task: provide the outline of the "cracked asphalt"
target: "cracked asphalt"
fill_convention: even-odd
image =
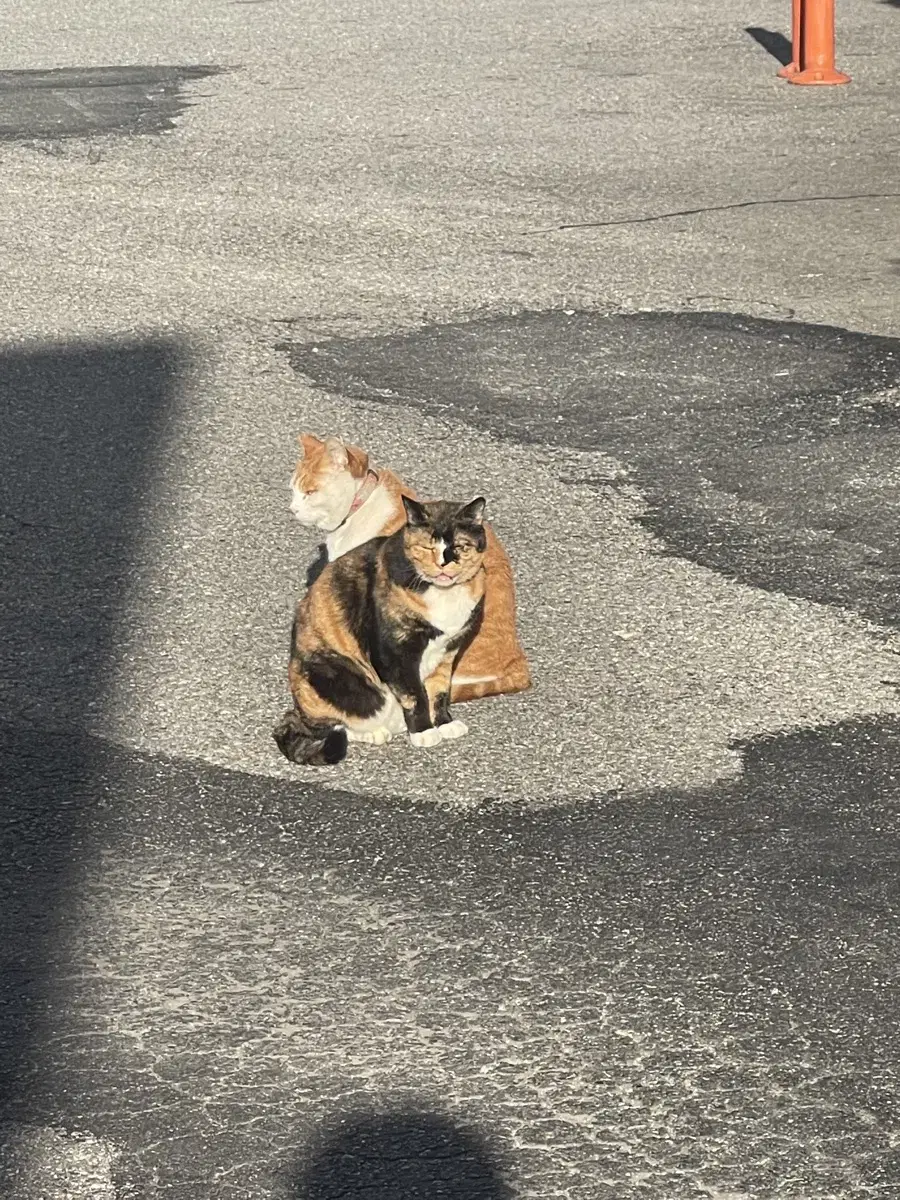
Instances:
[[[702,11],[685,2],[366,3],[96,4],[32,0],[0,35],[0,562],[0,1195],[18,1200],[290,1200],[549,1197],[591,1200],[888,1200],[898,1194],[898,828],[897,451],[900,381],[897,7],[863,0],[839,3],[838,64],[855,78],[847,89],[795,89],[774,78],[790,11],[772,0]],[[283,706],[290,613],[316,542],[286,511],[299,429],[342,433],[431,495],[484,494],[515,563],[534,691],[466,708],[471,736],[432,755],[363,747],[327,775],[279,760],[269,729]]]

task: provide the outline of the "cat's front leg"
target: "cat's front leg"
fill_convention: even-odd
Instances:
[[[469,730],[464,722],[452,718],[450,711],[450,697],[453,667],[457,654],[453,652],[442,659],[432,674],[423,682],[428,698],[433,723],[442,740],[451,740],[464,736]]]
[[[411,745],[421,749],[436,745],[442,740],[441,733],[435,726],[432,716],[432,710],[427,691],[419,680],[407,679],[398,686],[391,686],[393,691],[402,707]]]

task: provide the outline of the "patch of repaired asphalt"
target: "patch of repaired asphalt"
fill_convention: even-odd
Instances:
[[[0,726],[0,948],[1,1118],[26,1125],[89,1131],[94,1146],[115,1148],[116,1177],[135,1185],[117,1194],[191,1200],[321,1200],[361,1189],[401,1130],[412,1179],[427,1177],[419,1129],[470,1130],[496,1148],[495,1163],[518,1196],[583,1200],[685,1200],[724,1195],[766,1200],[889,1200],[900,1181],[894,1133],[899,1094],[896,1050],[900,721],[883,717],[760,740],[743,749],[741,779],[694,791],[638,792],[541,812],[499,808],[459,815],[142,755],[78,736],[68,738],[61,758],[57,733]],[[447,1153],[443,1196],[467,1174]]]
[[[173,128],[175,120],[191,102],[183,91],[185,84],[220,73],[222,68],[210,65],[167,66],[163,65],[130,66],[72,67],[39,70],[0,70],[0,140],[47,140],[113,133],[157,133]]]
[[[610,453],[624,464],[650,504],[640,520],[675,553],[754,586],[852,608],[872,620],[900,624],[900,341],[828,327],[728,314],[644,312],[612,315],[555,311],[436,326],[402,335],[283,344],[293,367],[318,386],[349,397],[408,405],[514,440]]]

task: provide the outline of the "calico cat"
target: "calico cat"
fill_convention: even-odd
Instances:
[[[387,470],[370,468],[368,453],[331,436],[322,440],[306,432],[298,437],[303,453],[293,473],[291,511],[302,525],[317,527],[326,532],[323,560],[312,567],[313,578],[327,562],[332,562],[369,539],[394,533],[406,521],[403,500],[417,498],[398,476]],[[462,655],[453,678],[451,697],[454,703],[494,695],[524,691],[531,686],[529,667],[517,636],[515,589],[511,565],[505,551],[490,526],[486,524],[484,617],[479,631]]]
[[[478,632],[484,609],[486,536],[483,497],[462,506],[445,500],[424,504],[403,496],[404,526],[390,536],[371,539],[328,564],[296,608],[289,673],[294,705],[272,732],[286,758],[307,765],[331,765],[345,757],[348,740],[381,744],[406,728],[412,746],[425,747],[466,734],[467,726],[449,713],[453,666]]]

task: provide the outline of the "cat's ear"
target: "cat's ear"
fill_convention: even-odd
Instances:
[[[421,527],[428,524],[428,516],[422,504],[404,495],[401,496],[406,514],[408,527]]]
[[[366,475],[368,468],[369,457],[368,453],[357,447],[348,445],[345,448],[347,456],[347,464],[351,474],[356,478],[361,479]]]
[[[477,525],[481,525],[483,522],[486,500],[482,497],[478,497],[460,508],[455,516],[457,520]]]
[[[306,456],[311,456],[322,447],[323,443],[317,437],[307,432],[303,432],[298,437],[298,443]]]
[[[346,468],[348,464],[348,454],[347,449],[341,440],[332,436],[330,436],[325,439],[324,445],[330,461],[336,468],[341,469]]]

